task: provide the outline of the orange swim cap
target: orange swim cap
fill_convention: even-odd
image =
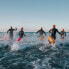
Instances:
[[[54,23],[53,28],[55,28],[56,27]]]
[[[64,29],[61,30],[64,31]]]
[[[23,27],[21,27],[21,31],[23,31]]]
[[[9,28],[12,29],[12,26]]]
[[[39,29],[44,29],[42,27]]]

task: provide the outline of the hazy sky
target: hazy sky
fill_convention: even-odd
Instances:
[[[39,27],[43,27],[45,31],[48,31],[51,27],[52,29],[52,25],[55,24],[57,28],[61,30],[63,28],[65,28],[66,32],[67,31],[69,30],[69,0],[0,0],[0,31],[8,31],[6,30],[10,28],[10,26],[13,26],[15,28],[16,26],[19,30],[21,28],[19,27],[24,27],[24,31],[37,31],[37,30],[41,28]]]

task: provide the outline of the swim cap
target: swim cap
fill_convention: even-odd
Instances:
[[[39,29],[44,29],[42,27]]]
[[[12,29],[12,26],[9,28]]]
[[[23,31],[23,27],[21,27],[21,31]]]
[[[53,28],[55,28],[56,27],[54,23]]]
[[[64,31],[64,29],[61,30]]]

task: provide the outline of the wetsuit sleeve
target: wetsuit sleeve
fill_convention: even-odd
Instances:
[[[24,32],[23,30],[23,35],[26,36],[24,33]]]
[[[16,31],[17,29],[18,28],[14,29],[12,29]]]
[[[52,29],[51,30],[50,28],[49,33],[51,33]]]
[[[65,31],[65,35],[66,37],[66,33]]]
[[[37,33],[41,30],[39,30],[35,33]]]
[[[20,35],[20,30],[19,32],[19,37]]]
[[[7,32],[7,35],[8,33],[10,30],[10,28]]]
[[[43,31],[45,35],[47,34],[45,33],[47,32]]]
[[[24,36],[26,36],[25,33]]]
[[[57,28],[56,31],[61,35],[62,35],[58,30]]]

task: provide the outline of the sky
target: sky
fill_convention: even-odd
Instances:
[[[14,29],[16,27],[20,30],[21,27],[23,27],[25,32],[35,32],[41,28],[39,27],[44,27],[42,28],[46,31],[50,31],[48,30],[51,29],[53,24],[57,25],[56,26],[56,28],[59,28],[57,29],[62,30],[63,27],[65,30],[65,31],[69,31],[69,0],[0,0],[0,32],[7,31],[10,27],[11,25]]]

